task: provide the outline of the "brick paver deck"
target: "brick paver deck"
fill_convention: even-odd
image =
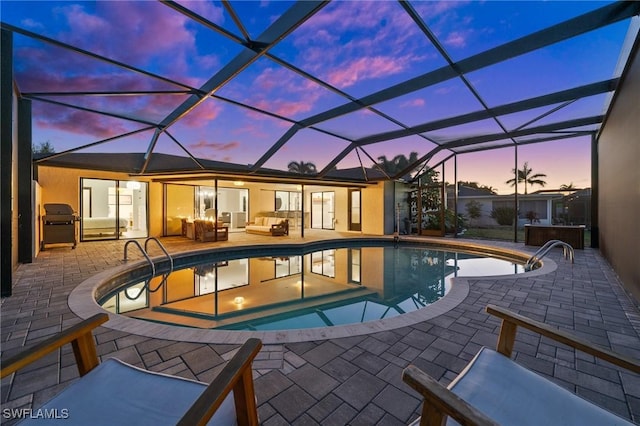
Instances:
[[[484,306],[489,303],[505,306],[525,315],[574,332],[594,342],[640,359],[640,311],[623,290],[613,271],[596,249],[577,250],[574,266],[562,258],[560,249],[548,256],[559,265],[556,271],[542,276],[470,280],[470,293],[456,308],[431,320],[397,329],[360,336],[320,341],[266,345],[254,363],[260,420],[265,425],[404,425],[419,415],[420,399],[401,379],[401,370],[411,362],[447,385],[482,345],[495,346],[498,322],[483,312]],[[1,322],[2,358],[79,321],[66,302],[69,293],[86,278],[121,263],[124,241],[80,243],[74,251],[67,247],[54,248],[43,251],[34,263],[21,265],[15,273],[13,296],[2,299]],[[515,356],[518,362],[581,395],[640,425],[640,376],[623,371],[528,333],[520,333],[517,340]],[[100,358],[116,357],[146,369],[207,381],[213,378],[236,349],[236,345],[189,343],[151,338],[109,329],[108,325],[97,329],[96,336]],[[34,408],[59,391],[77,377],[71,347],[66,347],[1,382],[2,408]],[[213,246],[297,241],[296,237],[277,238],[231,234],[229,242],[208,244]],[[194,243],[178,238],[167,238],[162,240],[170,251],[184,250]],[[521,244],[492,243],[525,251],[533,251]]]

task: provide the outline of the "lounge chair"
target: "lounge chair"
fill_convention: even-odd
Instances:
[[[489,305],[485,311],[502,319],[502,323],[496,351],[484,347],[447,388],[411,364],[403,371],[403,380],[420,393],[424,398],[422,414],[413,424],[442,426],[448,416],[463,425],[563,425],[630,425],[633,424],[609,412],[519,365],[510,358],[514,346],[517,327],[522,327],[633,372],[640,373],[640,362],[636,360],[593,345],[566,332],[495,306]]]
[[[101,313],[87,319],[55,336],[49,338],[25,351],[2,362],[1,377],[5,377],[71,342],[81,377],[70,385],[39,409],[32,410],[32,414],[38,413],[64,420],[60,424],[71,425],[159,425],[163,424],[195,425],[206,424],[225,425],[229,424],[258,425],[256,403],[253,387],[251,363],[261,348],[261,340],[252,338],[247,340],[212,382],[207,384],[174,376],[146,371],[115,359],[108,359],[102,363],[98,361],[92,330],[108,320],[108,314]],[[43,418],[33,415],[26,418],[26,424],[43,425]]]

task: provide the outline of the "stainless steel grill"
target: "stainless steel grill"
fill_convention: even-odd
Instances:
[[[43,205],[46,213],[43,217],[43,232],[41,246],[41,250],[45,250],[45,244],[69,243],[73,244],[74,249],[77,243],[76,234],[76,224],[79,219],[69,204],[51,203]]]

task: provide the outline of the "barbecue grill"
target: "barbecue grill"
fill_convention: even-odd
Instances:
[[[41,250],[44,250],[46,244],[69,243],[73,244],[74,249],[77,243],[76,236],[76,223],[79,219],[74,212],[70,205],[66,204],[52,203],[43,205],[46,213],[43,217],[43,239],[41,243]]]

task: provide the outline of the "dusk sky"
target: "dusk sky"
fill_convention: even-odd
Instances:
[[[244,39],[242,32],[220,2],[196,1],[178,3],[229,32],[226,37],[161,3],[149,1],[1,1],[1,22],[134,67],[153,75],[146,75],[17,33],[14,38],[16,80],[20,91],[48,102],[33,99],[33,139],[35,144],[48,141],[60,152],[158,124],[189,97],[186,93],[139,94],[144,91],[178,91],[199,88],[246,48],[231,38]],[[443,57],[398,2],[392,1],[335,1],[326,6],[215,92],[216,98],[207,98],[166,131],[197,157],[252,165],[296,122],[349,102],[349,97],[360,98],[448,65]],[[617,77],[621,71],[617,66],[630,21],[626,20],[464,75],[489,108]],[[453,61],[459,61],[611,3],[591,1],[418,1],[410,3]],[[285,169],[291,160],[313,161],[320,170],[354,139],[402,128],[379,114],[364,109],[321,122],[297,132],[263,167]],[[372,106],[408,127],[484,109],[461,78],[453,78]],[[519,164],[527,161],[536,173],[546,173],[547,189],[570,183],[577,187],[590,187],[590,136],[522,146],[518,151]],[[439,143],[479,134],[501,134],[500,124],[489,119],[409,137],[363,146],[371,158],[416,152],[423,156]],[[512,148],[458,156],[458,178],[492,186],[502,193],[513,192],[505,183],[514,165]],[[285,1],[230,1],[235,12],[254,41],[293,4]],[[530,124],[537,126],[584,116],[604,114],[609,96],[603,94],[581,99]],[[86,152],[146,152],[155,130],[151,129],[90,148]],[[555,105],[497,118],[506,129],[513,130],[554,109]],[[154,152],[185,154],[165,132],[159,138]],[[279,64],[282,60],[343,93],[338,93]],[[337,165],[339,169],[361,165],[354,150]],[[63,103],[111,113],[111,117],[59,104]],[[359,157],[368,168],[372,162],[362,151]],[[441,153],[429,163],[433,164],[450,153]],[[95,96],[80,96],[84,92],[104,92]]]

